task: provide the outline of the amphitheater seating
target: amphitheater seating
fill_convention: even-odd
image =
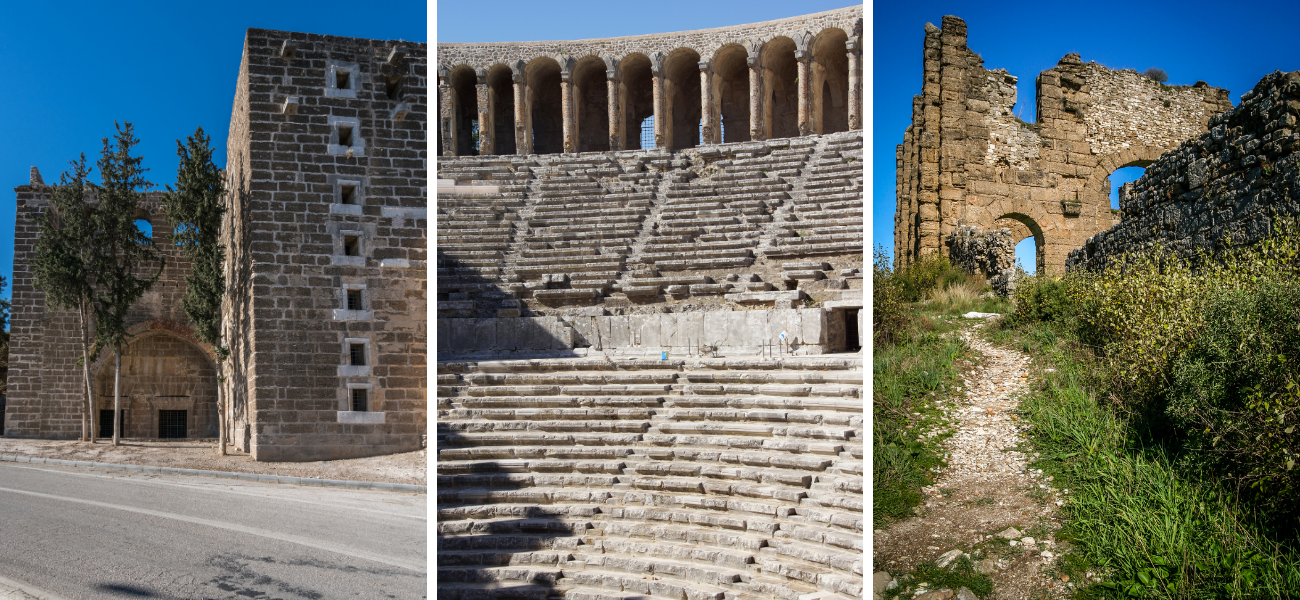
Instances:
[[[438,314],[449,317],[518,315],[520,302],[538,301],[552,305],[601,303],[612,297],[643,302],[692,296],[720,296],[727,301],[771,301],[773,292],[784,285],[775,263],[861,254],[863,234],[860,131],[838,134],[708,146],[676,154],[658,150],[527,156],[495,156],[440,159],[438,177],[469,186],[497,186],[497,193],[438,193]]]
[[[671,598],[676,600],[771,597],[794,600],[811,593],[826,598],[858,598],[862,595],[863,473],[862,359],[850,357],[801,357],[776,360],[702,358],[672,361],[561,359],[438,364],[438,577],[441,593],[455,598]]]

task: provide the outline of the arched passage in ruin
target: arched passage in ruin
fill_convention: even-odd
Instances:
[[[450,82],[452,101],[452,123],[454,131],[453,136],[456,145],[455,152],[456,156],[466,156],[477,155],[477,149],[473,139],[473,131],[478,118],[477,106],[476,76],[473,69],[462,64],[451,71]]]
[[[1017,245],[1027,239],[1033,238],[1035,248],[1034,273],[1043,273],[1045,266],[1045,241],[1043,231],[1037,222],[1029,216],[1021,213],[1007,213],[995,220],[992,229],[1009,228]],[[1025,265],[1027,271],[1029,266]]]
[[[667,113],[664,117],[667,127],[662,128],[666,136],[665,146],[675,151],[699,145],[701,117],[701,92],[699,68],[700,55],[694,50],[687,48],[679,48],[672,51],[664,60],[664,103]]]
[[[714,55],[713,64],[714,73],[713,84],[714,107],[717,113],[715,121],[721,123],[722,133],[722,142],[726,143],[750,141],[749,128],[749,76],[750,70],[747,65],[747,50],[739,44],[728,44],[719,49]]]
[[[827,134],[849,130],[848,115],[848,76],[847,33],[837,28],[823,30],[811,43],[810,79],[811,103],[811,121],[816,134]]]
[[[493,150],[495,154],[508,155],[516,153],[514,108],[514,95],[511,69],[503,64],[497,64],[488,70],[487,81],[492,122]]]
[[[532,154],[563,153],[563,115],[560,65],[554,59],[547,57],[539,57],[528,63],[524,69],[524,78],[526,83],[525,100],[525,114],[527,118],[527,133],[532,142]]]
[[[122,436],[137,438],[181,437],[190,438],[213,438],[218,433],[216,372],[211,351],[194,340],[192,331],[186,326],[161,318],[138,324],[128,329],[129,338],[121,358],[120,397],[123,411]],[[106,351],[91,368],[97,423],[111,424],[114,399],[115,360],[111,351]],[[100,437],[112,437],[111,425],[100,429]]]
[[[595,56],[587,56],[577,61],[573,69],[572,81],[575,87],[574,93],[577,116],[577,143],[579,152],[608,151],[609,144],[608,91],[605,60]]]
[[[778,36],[764,44],[761,54],[763,95],[762,110],[762,124],[767,138],[798,137],[798,90],[797,85],[798,67],[795,55],[796,45],[792,39],[782,36]]]
[[[1134,145],[1119,152],[1102,157],[1085,185],[1085,191],[1081,193],[1081,198],[1086,192],[1086,198],[1100,206],[1111,207],[1110,195],[1113,188],[1109,177],[1117,170],[1128,167],[1139,167],[1144,168],[1150,165],[1168,149],[1146,145]],[[1117,222],[1120,216],[1116,215],[1113,219]]]
[[[619,87],[619,100],[624,121],[620,129],[621,145],[622,149],[642,149],[641,140],[641,125],[644,120],[654,115],[653,96],[653,77],[650,60],[646,55],[639,53],[626,55],[619,65],[620,80]]]

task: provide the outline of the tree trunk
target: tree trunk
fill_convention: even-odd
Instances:
[[[88,307],[83,303],[80,310],[83,357],[83,368],[84,384],[86,395],[86,402],[83,408],[83,439],[87,439],[92,444],[96,441],[98,420],[95,413],[93,392],[89,372],[89,327],[87,311]]]
[[[220,456],[227,456],[227,430],[229,421],[226,411],[225,395],[223,388],[222,365],[219,361],[217,364],[217,396],[219,433],[218,452]]]
[[[112,439],[112,445],[115,447],[119,446],[119,434],[121,429],[120,418],[121,420],[120,405],[120,374],[121,362],[120,358],[121,348],[119,344],[115,349],[114,399],[114,413]]]

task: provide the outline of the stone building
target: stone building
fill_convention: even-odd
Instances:
[[[862,304],[864,229],[860,53],[861,6],[800,17],[703,31],[581,41],[438,45],[441,129],[437,210],[437,550],[439,598],[693,598],[862,598],[864,428]]]
[[[1119,213],[1111,210],[1109,174],[1124,166],[1146,166],[1183,141],[1205,132],[1210,117],[1231,108],[1227,91],[1199,82],[1192,86],[1166,86],[1130,70],[1113,71],[1094,62],[1084,63],[1077,54],[1066,54],[1055,67],[1041,73],[1036,80],[1037,122],[1025,123],[1011,113],[1016,101],[1016,78],[1001,69],[987,70],[978,54],[966,46],[966,23],[957,17],[944,16],[941,28],[926,24],[922,92],[913,99],[912,121],[896,151],[897,200],[894,255],[899,268],[925,253],[945,251],[945,239],[962,224],[990,231],[1009,227],[1016,242],[1032,236],[1036,242],[1038,272],[1063,272],[1067,254],[1093,235],[1121,221]]]
[[[426,427],[427,251],[426,44],[248,29],[236,86],[227,150],[228,213],[223,228],[228,296],[223,308],[223,337],[232,352],[223,369],[232,445],[259,460],[318,460],[374,455],[420,448]],[[169,259],[162,277],[129,314],[132,337],[123,361],[127,437],[211,437],[217,434],[217,379],[212,349],[197,343],[179,303],[189,265],[178,256],[157,195],[150,195],[141,215],[153,225],[155,245]],[[75,313],[47,310],[43,294],[33,288],[30,266],[36,233],[34,216],[48,204],[50,192],[34,169],[30,185],[17,188],[14,300],[6,436],[72,439],[80,435],[81,374],[74,364],[77,350]],[[112,361],[91,365],[100,410],[111,407]],[[173,424],[185,420],[183,433]]]

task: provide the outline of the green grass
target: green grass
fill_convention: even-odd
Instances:
[[[1088,354],[1060,324],[1035,323],[993,333],[993,338],[1031,353],[1037,363],[1053,366],[1056,371],[1044,374],[1042,385],[1021,402],[1022,415],[1031,426],[1028,443],[1042,456],[1034,465],[1055,478],[1056,487],[1069,490],[1062,512],[1065,523],[1057,538],[1071,542],[1073,550],[1059,562],[1060,570],[1085,587],[1078,594],[1078,598],[1275,598],[1300,596],[1300,553],[1273,539],[1259,515],[1213,480],[1213,474],[1188,472],[1184,465],[1131,429],[1115,398],[1098,398],[1088,380],[1093,368]],[[1102,582],[1088,585],[1086,573],[1101,574]]]
[[[946,568],[941,568],[933,563],[926,563],[919,565],[910,573],[896,578],[899,582],[899,586],[892,590],[887,590],[882,596],[887,600],[894,600],[900,598],[912,598],[921,583],[925,583],[930,590],[948,588],[956,592],[965,586],[982,599],[993,591],[992,580],[988,576],[976,571],[970,559],[963,556],[958,558]]]
[[[937,445],[942,436],[923,438],[920,434],[938,426],[942,415],[936,403],[948,396],[959,375],[958,360],[968,355],[969,351],[964,342],[955,336],[942,335],[958,327],[947,320],[935,320],[924,314],[914,315],[914,327],[905,333],[902,343],[875,349],[873,366],[873,525],[878,528],[888,521],[912,514],[912,508],[921,502],[920,488],[933,481],[933,471],[941,465]]]

